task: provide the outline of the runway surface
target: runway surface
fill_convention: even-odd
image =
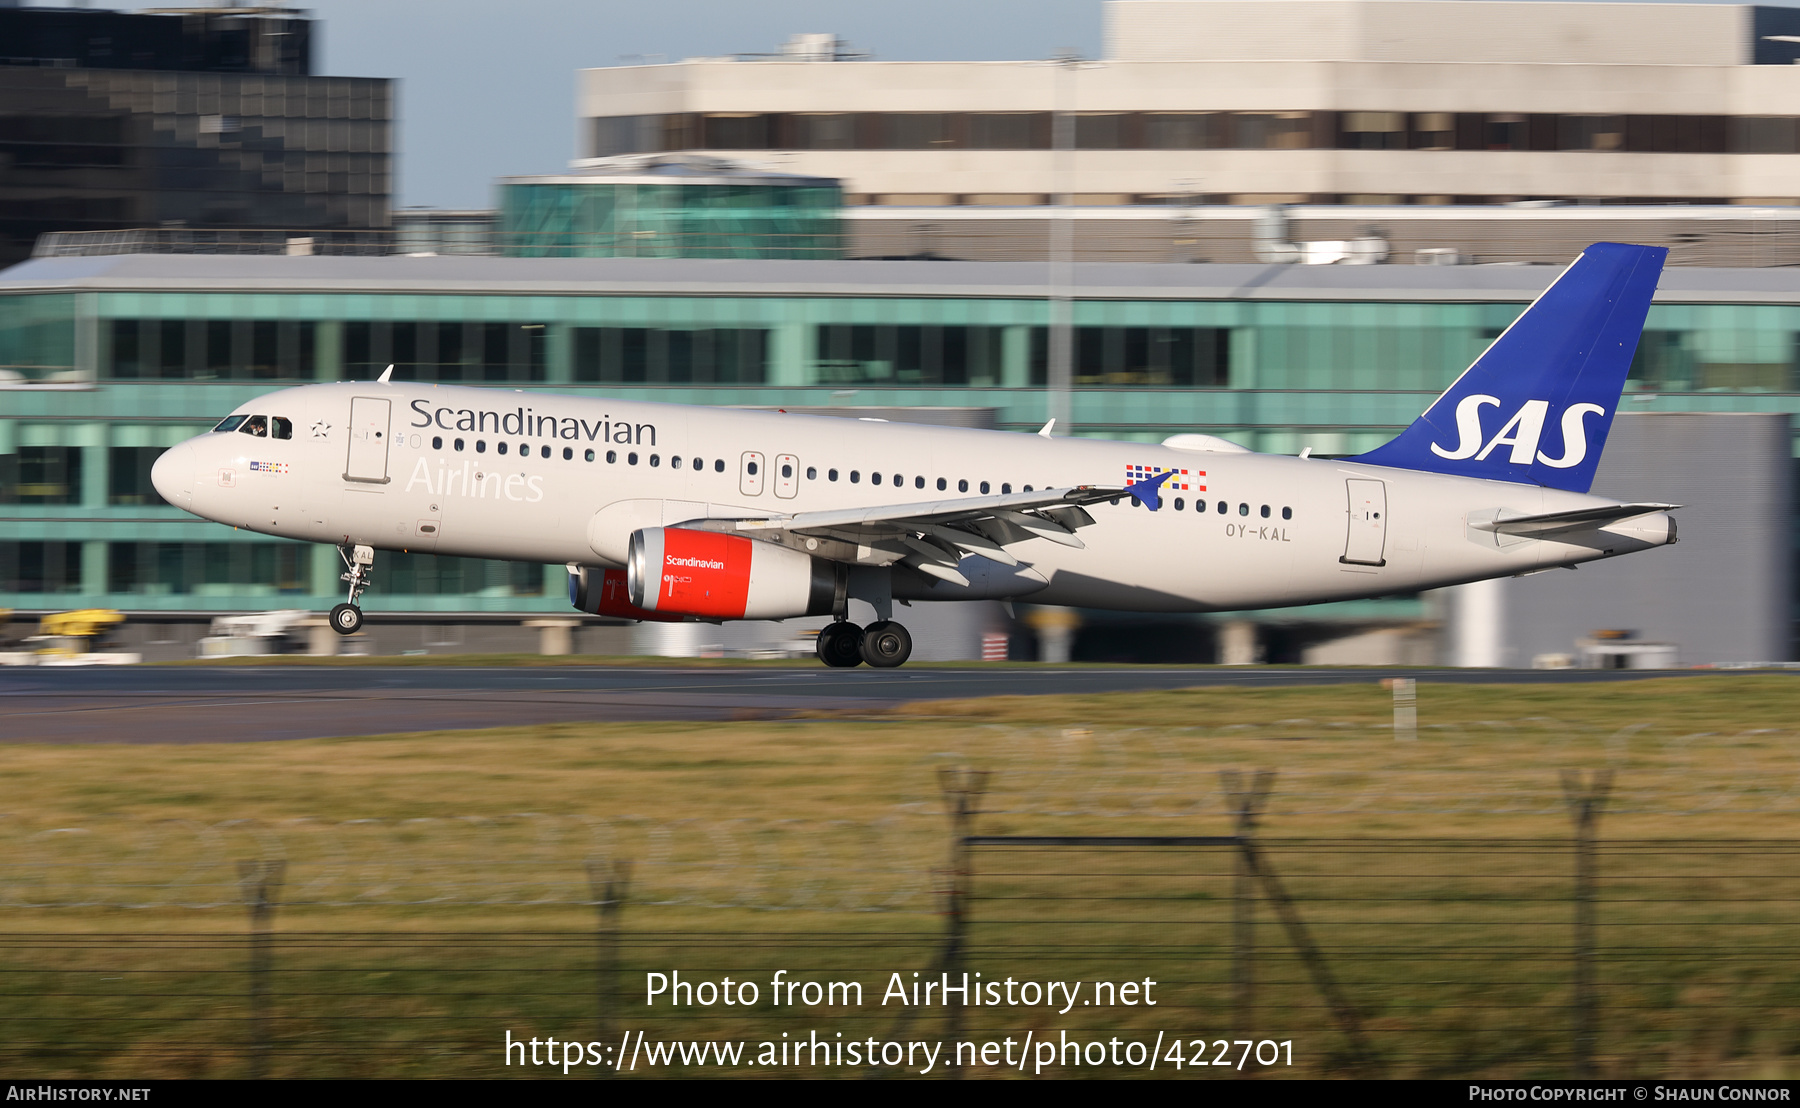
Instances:
[[[1071,694],[1211,687],[1262,687],[1373,683],[1386,676],[1413,676],[1423,683],[1577,683],[1680,676],[1703,681],[1709,671],[1631,671],[1296,669],[1249,667],[1197,667],[1068,669],[997,665],[955,668],[912,666],[896,671],[742,667],[278,667],[27,667],[0,670],[0,742],[216,743],[348,736],[591,721],[717,721],[787,718],[809,711],[875,712],[909,701],[1011,695]]]

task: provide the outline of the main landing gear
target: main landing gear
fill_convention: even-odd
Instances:
[[[888,620],[877,621],[864,628],[840,619],[820,631],[816,641],[816,654],[827,666],[835,668],[852,668],[865,662],[877,668],[895,668],[907,661],[912,651],[911,635],[901,624]]]
[[[357,603],[360,596],[372,583],[374,552],[372,547],[357,544],[348,555],[342,546],[337,549],[348,570],[339,577],[349,585],[347,602],[336,605],[329,614],[330,626],[341,635],[350,635],[359,631],[363,623],[363,614]]]

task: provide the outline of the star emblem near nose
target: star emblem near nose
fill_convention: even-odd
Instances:
[[[328,438],[331,427],[329,423],[322,421],[312,423],[311,430],[312,437],[316,439],[321,439]]]

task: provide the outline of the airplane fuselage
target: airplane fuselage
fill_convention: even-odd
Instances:
[[[894,596],[915,599],[1015,598],[1037,603],[1145,611],[1203,611],[1265,608],[1379,596],[1586,562],[1674,541],[1671,517],[1660,512],[1547,538],[1522,538],[1480,529],[1482,521],[1616,504],[1613,500],[1550,488],[1327,459],[1179,449],[1158,445],[414,383],[345,382],[284,389],[241,406],[237,413],[287,421],[291,438],[216,431],[178,446],[159,465],[159,484],[178,506],[218,522],[282,538],[437,554],[611,567],[623,566],[633,531],[699,519],[730,519],[924,502],[1023,490],[1130,484],[1148,470],[1175,470],[1154,513],[1127,495],[1088,506],[1095,523],[1079,528],[1080,548],[1035,537],[1008,547],[1021,567],[995,568],[966,587],[922,577],[894,584]]]

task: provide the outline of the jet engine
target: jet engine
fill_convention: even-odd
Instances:
[[[637,529],[631,536],[627,564],[627,598],[634,607],[661,616],[690,616],[705,619],[773,619],[832,614],[840,609],[847,590],[848,567],[781,546],[728,534],[675,527]]]
[[[627,575],[625,570],[571,565],[569,572],[569,600],[577,610],[594,614],[637,620],[668,622],[681,622],[691,617],[643,610],[631,604],[628,598]]]

